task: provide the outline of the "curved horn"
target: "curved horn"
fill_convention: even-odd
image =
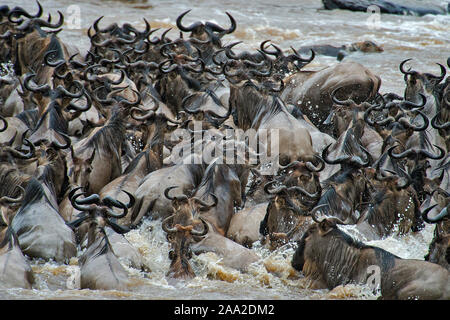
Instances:
[[[315,53],[313,49],[310,49],[311,53],[311,56],[308,58],[302,58],[300,54],[292,47],[290,48],[293,50],[294,54],[289,55],[287,58],[292,61],[299,61],[307,64],[314,60],[315,56]]]
[[[212,196],[214,200],[213,201],[211,204],[209,204],[198,198],[196,197],[191,198],[196,202],[204,207],[203,209],[206,210],[216,206],[218,202],[218,199],[216,195],[212,193],[210,195]]]
[[[185,195],[180,196],[176,197],[173,197],[169,195],[170,190],[171,190],[178,187],[179,186],[172,186],[165,189],[164,194],[166,198],[173,201],[174,200],[185,200],[189,198]]]
[[[86,198],[90,200],[88,205],[80,203],[81,202],[79,201],[84,202],[82,201],[87,199],[80,200],[76,199],[81,196],[86,194],[87,193],[82,193],[75,195],[75,192],[72,197],[70,199],[72,206],[76,209],[80,211],[91,211],[96,209],[97,205],[94,200],[96,199],[95,195],[91,195],[90,197]]]
[[[50,90],[50,86],[48,83],[32,88],[29,83],[34,76],[35,78],[36,74],[34,73],[30,73],[25,76],[23,82],[26,89],[33,92],[40,93],[45,93],[49,91]]]
[[[28,153],[24,154],[23,152],[13,149],[8,150],[14,157],[22,159],[31,159],[35,154],[35,147],[33,143],[27,139],[24,139],[24,143],[30,147],[30,149]]]
[[[321,172],[325,167],[325,163],[323,159],[319,156],[318,155],[314,155],[315,158],[319,160],[319,166],[317,167],[311,162],[310,161],[306,162],[306,166],[310,171],[315,172]]]
[[[441,75],[438,76],[432,75],[431,76],[440,82],[443,80],[446,74],[446,70],[445,66],[441,65],[443,64],[437,63],[435,64],[439,65],[441,71]]]
[[[428,158],[431,159],[435,160],[439,160],[445,157],[446,153],[446,151],[442,148],[434,144],[432,145],[439,149],[440,153],[441,154],[435,155],[433,154],[428,151],[424,150],[419,150],[419,153]]]
[[[404,109],[416,108],[420,108],[424,107],[427,101],[427,99],[425,95],[421,93],[419,93],[420,98],[421,96],[422,102],[417,104],[409,101],[402,101],[399,106]]]
[[[76,80],[73,81],[73,82],[79,90],[80,91],[76,93],[72,93],[70,92],[65,88],[61,85],[57,85],[59,86],[56,88],[59,92],[65,96],[72,98],[80,98],[83,94],[84,89],[83,85],[80,81]]]
[[[337,91],[343,87],[338,87],[333,90],[330,95],[332,99],[333,102],[340,105],[346,105],[348,106],[351,105],[356,103],[351,99],[349,99],[342,101],[337,99],[336,96]]]
[[[427,129],[430,121],[429,120],[427,116],[425,114],[418,110],[415,111],[418,112],[423,119],[423,124],[421,125],[415,126],[413,125],[408,121],[404,118],[401,118],[398,122],[402,124],[404,127],[409,128],[414,130],[412,131],[423,131]]]
[[[432,127],[436,129],[440,129],[445,130],[450,129],[450,122],[447,122],[440,125],[439,123],[438,125],[438,120],[441,114],[441,111],[438,111],[435,116],[432,118],[431,123]],[[449,90],[448,92],[450,92]]]
[[[186,11],[177,17],[176,22],[177,27],[182,31],[187,32],[191,32],[199,26],[203,24],[199,22],[196,22],[192,24],[188,27],[183,26],[182,24],[182,20],[185,15],[191,11],[191,9]]]
[[[277,182],[279,182],[275,180],[272,180],[264,185],[264,191],[268,194],[278,194],[283,191],[287,190],[287,187],[284,185],[282,185],[273,189],[270,190],[269,187],[273,184]]]
[[[15,198],[4,196],[0,198],[0,204],[18,203],[19,203],[24,199],[25,191],[20,185],[16,186],[20,191],[20,193],[19,197]]]
[[[68,109],[83,112],[89,110],[92,105],[92,100],[90,96],[84,88],[82,90],[86,98],[86,105],[81,107],[72,102],[70,102],[69,106],[66,108]]]
[[[8,123],[6,119],[2,116],[0,114],[0,120],[3,124],[3,126],[4,127],[0,128],[0,132],[1,132],[5,131],[8,127]]]
[[[225,29],[221,27],[216,24],[210,22],[206,22],[205,25],[206,26],[210,28],[213,31],[221,33],[230,34],[236,30],[236,22],[235,20],[230,13],[226,12],[226,13],[230,20],[231,24],[230,28],[226,29]]]
[[[400,145],[394,145],[388,149],[388,153],[391,158],[397,159],[401,159],[407,157],[411,155],[415,155],[416,153],[412,150],[407,150],[398,154],[393,153],[393,149],[394,149]]]
[[[38,12],[33,16],[26,11],[22,8],[20,7],[16,7],[9,12],[8,15],[8,19],[11,23],[18,24],[24,21],[22,20],[24,19],[14,20],[12,18],[13,16],[20,17],[20,16],[24,16],[30,19],[35,18],[37,18],[41,16],[43,12],[43,9],[39,1],[36,1],[36,2],[38,6]]]
[[[439,222],[449,215],[449,207],[450,205],[448,205],[440,211],[438,215],[433,218],[429,218],[428,215],[428,214],[433,208],[437,206],[437,204],[434,205],[424,210],[423,214],[422,212],[422,217],[425,222],[430,223],[437,223]]]
[[[112,218],[119,219],[120,219],[126,216],[128,212],[128,206],[119,201],[111,198],[112,197],[107,196],[102,201],[108,208],[106,211],[107,215]],[[123,212],[120,214],[117,213],[112,209],[109,207],[113,206],[117,208],[123,209]]]
[[[52,24],[47,21],[40,19],[35,19],[35,23],[42,27],[46,27],[54,29],[58,29],[59,28],[63,25],[64,21],[64,16],[58,9],[59,20],[57,23],[53,24]],[[21,30],[21,27],[18,27],[19,30]]]
[[[190,231],[191,235],[200,237],[204,236],[209,232],[209,228],[206,222],[203,218],[199,218],[201,221],[203,225],[203,231],[197,231],[194,229],[193,229]]]
[[[266,43],[272,41],[270,40],[264,40],[260,45],[260,50],[266,54],[273,55],[271,56],[276,56],[277,58],[281,56],[281,57],[284,56],[282,50],[277,46],[273,44],[270,45],[275,48],[275,51],[268,51],[265,47],[265,45]]]
[[[177,229],[174,227],[170,228],[168,227],[169,221],[177,214],[173,214],[173,215],[166,217],[162,222],[162,228],[165,232],[169,234],[169,233],[173,233],[177,232]]]
[[[122,190],[123,192],[127,194],[129,198],[129,202],[126,206],[128,207],[126,208],[130,208],[133,207],[136,201],[135,197],[134,196],[134,195],[129,192],[125,190]]]
[[[414,74],[417,72],[411,71],[405,71],[404,68],[404,64],[409,61],[413,59],[412,58],[408,58],[410,59],[407,59],[401,62],[399,66],[399,70],[405,75]]]
[[[139,121],[144,121],[153,118],[155,115],[155,111],[153,110],[147,110],[149,111],[145,114],[141,116],[136,115],[137,111],[139,113],[143,113],[146,111],[136,107],[132,107],[130,110],[130,114],[132,118]]]
[[[315,207],[311,210],[310,214],[314,222],[319,223],[321,222],[321,220],[319,221],[316,215],[316,212],[325,207],[330,206],[327,204],[321,204],[323,205],[319,205]]]
[[[60,65],[61,63],[65,63],[66,61],[63,59],[58,60],[54,62],[50,61],[50,55],[54,54],[58,52],[57,50],[50,50],[46,52],[44,56],[44,60],[47,65],[52,67],[56,67]]]
[[[328,151],[329,147],[333,144],[329,144],[323,149],[322,154],[322,159],[328,164],[340,164],[344,161],[350,159],[350,156],[342,156],[334,160],[328,158]]]

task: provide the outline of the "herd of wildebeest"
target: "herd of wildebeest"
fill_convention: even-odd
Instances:
[[[230,27],[223,27],[211,22],[186,23],[187,10],[176,19],[179,38],[168,38],[168,30],[152,29],[147,20],[141,30],[128,23],[103,26],[99,17],[87,31],[91,47],[84,53],[58,38],[65,16],[45,18],[39,1],[36,14],[17,7],[0,6],[0,60],[3,64],[0,86],[0,288],[32,288],[35,277],[29,261],[34,258],[66,264],[77,256],[80,269],[80,288],[128,290],[129,276],[119,259],[126,257],[133,267],[150,273],[139,253],[123,236],[147,219],[160,220],[170,248],[167,279],[190,279],[196,276],[189,261],[194,253],[213,252],[222,257],[222,264],[243,271],[261,258],[251,249],[256,240],[273,251],[288,243],[296,244],[291,266],[308,280],[312,289],[331,288],[350,283],[366,283],[377,266],[382,299],[450,299],[450,161],[450,77],[446,76],[446,66],[438,63],[433,73],[415,72],[412,58],[399,62],[399,70],[404,76],[404,96],[379,92],[381,78],[359,63],[345,60],[313,72],[304,68],[316,57],[313,49],[309,55],[284,51],[267,39],[256,49],[235,42],[223,46],[223,38],[236,30],[236,20],[228,13]],[[352,239],[338,225],[354,225],[367,240],[420,233],[428,223],[434,225],[434,236],[424,260],[403,259],[387,251]],[[263,132],[278,132],[271,142],[278,150],[277,163],[249,162],[250,155],[261,156],[264,145],[253,146],[228,132]],[[196,150],[216,150],[218,146],[241,159],[234,162],[207,161]],[[181,146],[194,151],[179,155],[184,161],[169,161]],[[180,142],[180,129],[193,137]],[[260,172],[266,166],[275,166],[271,175]],[[205,138],[204,132],[213,133],[215,139]]]

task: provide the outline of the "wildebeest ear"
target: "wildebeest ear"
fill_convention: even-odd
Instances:
[[[326,219],[323,219],[319,224],[319,234],[320,236],[324,236],[330,232],[331,231],[332,231],[336,224]]]

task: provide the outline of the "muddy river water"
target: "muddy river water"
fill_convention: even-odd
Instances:
[[[185,24],[200,20],[214,22],[226,27],[230,23],[224,11],[231,13],[237,22],[237,30],[223,39],[226,44],[238,40],[244,41],[236,49],[255,50],[262,41],[269,39],[284,49],[316,44],[340,45],[363,40],[371,40],[383,46],[385,52],[369,54],[356,53],[345,58],[362,63],[382,78],[381,93],[392,92],[403,95],[404,83],[398,65],[404,59],[413,58],[412,65],[415,70],[439,74],[438,62],[445,65],[450,53],[450,15],[407,16],[387,15],[376,16],[370,13],[339,10],[323,10],[321,0],[300,0],[257,1],[247,2],[235,0],[175,1],[154,0],[144,1],[98,1],[40,0],[46,13],[50,12],[56,18],[58,9],[65,15],[65,27],[59,37],[82,50],[88,49],[89,40],[86,34],[87,29],[99,16],[104,15],[101,26],[114,22],[121,23],[129,22],[143,30],[145,17],[153,28],[174,28],[169,34],[177,38],[175,21],[178,15],[188,9],[193,9],[185,18]],[[79,289],[79,267],[76,257],[67,264],[32,260],[32,266],[38,280],[32,290],[0,288],[0,299],[286,299],[290,300],[309,299],[377,299],[367,286],[352,286],[338,287],[331,291],[306,289],[307,284],[303,277],[291,268],[290,263],[295,247],[288,245],[272,252],[256,242],[253,249],[262,259],[252,265],[246,273],[225,267],[218,256],[210,252],[192,257],[192,265],[198,277],[188,282],[168,283],[165,274],[170,264],[167,242],[159,221],[145,221],[139,228],[128,233],[126,237],[143,255],[151,272],[145,273],[129,267],[124,263],[133,281],[129,291],[96,291]],[[381,247],[403,258],[423,259],[432,238],[433,226],[429,225],[417,235],[395,236],[367,243]],[[307,68],[317,69],[337,62],[335,58],[318,56]],[[36,2],[27,0],[2,1],[10,7],[19,5],[32,12],[36,11]],[[344,228],[347,232],[361,240],[365,240],[352,226]],[[424,2],[438,6],[443,5],[444,1],[433,0]]]

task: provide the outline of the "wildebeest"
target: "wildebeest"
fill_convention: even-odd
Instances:
[[[69,170],[68,174],[71,184],[84,187],[89,193],[97,193],[108,183],[122,174],[121,157],[121,153],[122,145],[125,139],[125,120],[124,118],[127,114],[125,109],[121,108],[116,108],[112,113],[111,117],[104,126],[94,129],[88,136],[74,144],[73,149],[74,153],[71,161],[69,161]]]
[[[319,173],[325,166],[324,162],[321,163],[321,167],[313,170],[310,163],[306,163],[295,161],[282,169],[287,173],[281,174],[281,179],[274,180],[268,183],[264,186],[264,190],[273,197],[269,202],[265,216],[260,224],[259,231],[263,238],[261,242],[268,243],[271,249],[274,249],[288,241],[293,241],[301,235],[310,222],[308,215],[309,210],[312,209],[320,198],[322,190],[319,179]],[[273,187],[276,182],[281,185]]]
[[[377,238],[383,238],[390,235],[394,232],[398,235],[403,235],[409,232],[419,232],[423,227],[423,223],[420,212],[420,205],[417,194],[411,184],[411,178],[405,173],[406,178],[401,177],[394,172],[389,175],[383,169],[377,168],[377,172],[372,181],[372,185],[375,189],[372,193],[370,203],[365,212],[362,213],[358,221],[358,228],[364,236],[369,240],[371,236]]]
[[[295,160],[310,161],[315,161],[314,155],[316,154],[309,131],[294,117],[288,111],[283,101],[276,94],[268,94],[260,90],[251,82],[246,82],[239,86],[232,85],[230,89],[230,108],[234,108],[232,112],[235,124],[240,129],[246,131],[250,129],[255,130],[256,138],[262,139],[263,130],[267,130],[267,151],[266,155],[273,158],[277,149],[279,153],[279,163],[285,165]]]
[[[31,289],[35,281],[34,274],[32,269],[29,263],[23,254],[19,245],[17,237],[13,229],[8,225],[9,221],[3,214],[3,212],[0,212],[0,278],[1,282],[0,286],[3,288],[18,288]]]
[[[422,216],[425,222],[430,223],[436,224],[434,232],[434,236],[430,244],[428,253],[425,257],[425,260],[438,264],[450,271],[450,226],[448,216],[449,215],[450,203],[440,211],[436,216],[432,218],[427,216],[434,206],[428,208],[423,212]]]
[[[351,99],[359,104],[364,101],[368,101],[375,98],[381,85],[381,78],[364,66],[356,62],[344,62],[327,67],[317,71],[308,71],[302,70],[293,74],[285,79],[285,87],[280,97],[287,103],[292,104],[301,110],[320,131],[328,133],[327,126],[323,124],[330,112],[332,104],[331,93],[338,88],[340,88],[337,98],[341,100]]]
[[[367,41],[354,42],[354,43],[342,45],[338,47],[330,45],[320,45],[304,46],[300,47],[297,51],[301,54],[306,54],[312,50],[313,50],[316,55],[322,55],[336,57],[340,61],[344,59],[349,53],[356,52],[362,52],[366,53],[377,52],[383,52],[384,50],[383,48],[372,41],[366,40]]]
[[[189,256],[184,253],[191,250],[196,253],[213,252],[222,257],[225,265],[238,269],[245,270],[249,264],[256,261],[257,257],[248,249],[225,237],[227,233],[234,210],[234,206],[239,206],[242,201],[241,184],[239,177],[239,168],[218,163],[216,158],[205,170],[202,180],[190,197],[184,195],[173,197],[169,195],[169,191],[177,186],[166,188],[165,196],[172,200],[175,214],[171,216],[174,227],[168,228],[166,223],[170,220],[165,220],[165,231],[170,234],[177,251],[177,263],[173,260],[170,273],[177,277],[181,274],[185,276],[194,275],[188,263]],[[196,230],[198,225],[203,225],[201,231]],[[184,259],[184,264],[180,264],[180,259]]]
[[[79,187],[72,194],[71,202],[74,207],[81,212],[79,217],[67,224],[74,229],[81,229],[83,224],[87,225],[87,231],[84,227],[79,236],[81,244],[86,241],[86,250],[80,258],[81,274],[81,288],[87,288],[101,290],[126,290],[130,284],[128,274],[119,261],[117,254],[112,243],[113,235],[117,234],[121,235],[131,230],[116,223],[116,219],[123,218],[128,212],[128,207],[131,207],[134,199],[130,194],[130,204],[125,204],[110,197],[106,197],[101,201],[98,194],[93,194],[83,199],[78,199],[83,193],[75,194]],[[119,213],[114,211],[114,207],[123,210]],[[107,228],[112,230],[107,232]]]
[[[298,243],[298,246],[292,258],[292,265],[296,270],[301,271],[311,282],[310,288],[321,289],[325,288],[332,289],[337,286],[352,283],[373,285],[371,277],[375,276],[374,285],[379,286],[382,298],[387,300],[398,299],[402,300],[411,299],[419,299],[446,300],[450,299],[450,286],[449,271],[438,265],[425,261],[410,259],[403,259],[383,249],[365,244],[354,239],[338,228],[338,224],[344,224],[341,220],[334,218],[324,218],[319,221],[314,212],[321,208],[316,207],[311,214],[316,223],[310,226]]]
[[[373,1],[361,0],[354,1],[332,0],[322,0],[324,7],[329,10],[338,9],[342,9],[354,11],[359,11],[368,12],[368,11],[372,5],[376,5],[379,9],[381,13],[393,14],[402,15],[415,15],[422,16],[428,14],[437,15],[442,14],[446,14],[446,11],[441,8],[428,5],[429,6],[423,6],[406,5],[390,1],[382,0]]]
[[[66,226],[64,220],[60,215],[58,210],[57,193],[59,191],[56,176],[63,175],[65,170],[51,163],[46,165],[42,165],[38,168],[41,173],[30,180],[25,191],[24,199],[21,206],[15,215],[11,222],[11,227],[17,235],[21,249],[27,256],[46,259],[52,259],[58,262],[63,262],[67,261],[72,257],[76,256],[77,250],[75,240],[75,235],[70,228]]]

